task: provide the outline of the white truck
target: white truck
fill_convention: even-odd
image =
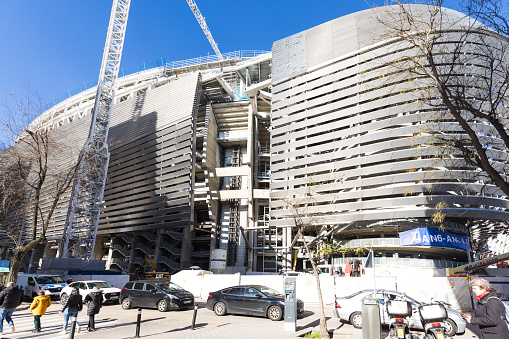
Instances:
[[[41,290],[45,290],[45,295],[49,295],[53,299],[59,299],[61,290],[67,285],[64,280],[62,276],[56,275],[30,274],[23,274],[19,273],[17,279],[17,285],[23,292],[25,297],[32,298],[38,295]]]

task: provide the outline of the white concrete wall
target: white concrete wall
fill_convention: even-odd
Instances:
[[[372,275],[366,275],[357,278],[351,277],[339,277],[320,275],[322,295],[325,304],[333,304],[335,295],[339,297],[348,295],[363,289],[372,289],[376,285],[377,290],[381,288],[405,292],[414,299],[421,301],[428,301],[433,297],[451,304],[451,308],[463,311],[471,310],[471,304],[467,280],[464,278],[428,277],[424,279],[406,276],[378,277],[374,280]],[[231,274],[209,275],[201,276],[173,277],[171,281],[192,292],[195,296],[206,299],[209,293],[224,288],[236,285],[258,284],[268,286],[283,293],[284,276],[264,275],[249,275]],[[306,303],[313,303],[318,302],[318,295],[314,276],[306,275],[297,277],[297,297]]]
[[[73,281],[83,281],[90,280],[105,281],[114,286],[121,289],[129,280],[130,275],[65,275],[65,279],[72,278]]]

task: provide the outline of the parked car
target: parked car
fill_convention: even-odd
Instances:
[[[31,298],[36,297],[41,290],[44,290],[46,295],[50,296],[51,299],[58,299],[60,295],[62,289],[65,288],[66,284],[62,276],[56,275],[28,274],[23,274],[19,273],[17,279],[17,285],[23,292],[25,297]]]
[[[216,315],[221,316],[227,313],[235,314],[254,315],[263,316],[275,321],[281,320],[284,315],[284,295],[268,287],[260,285],[246,285],[242,286],[236,286],[225,288],[215,292],[210,293],[207,300],[207,309],[214,311]],[[298,314],[304,313],[304,304],[301,300],[297,300],[297,308]]]
[[[376,293],[371,289],[359,291],[345,297],[337,297],[335,301],[334,315],[338,318],[348,321],[356,328],[362,328],[362,316],[361,312],[362,306],[362,298],[378,298],[380,302],[380,316],[382,324],[389,325],[389,317],[385,305],[388,300],[400,300],[412,302],[413,315],[409,319],[409,324],[410,328],[422,329],[418,308],[422,303],[401,292],[388,290],[377,290]],[[448,317],[445,322],[447,335],[451,337],[457,333],[465,333],[466,323],[459,312],[447,307]]]
[[[97,286],[102,290],[103,296],[103,302],[108,302],[119,303],[120,289],[115,287],[104,281],[77,281],[71,283],[66,287],[64,287],[60,293],[61,303],[65,303],[67,300],[71,292],[73,287],[78,287],[80,293],[83,298],[91,292],[93,292],[92,287]]]
[[[194,304],[194,298],[193,294],[174,283],[168,281],[156,280],[142,280],[138,281],[133,281],[129,282],[122,288],[120,298],[123,310],[135,307],[157,308],[159,311],[164,312],[173,309],[193,308]]]

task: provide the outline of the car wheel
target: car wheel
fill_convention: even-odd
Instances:
[[[126,310],[130,309],[132,306],[132,304],[129,298],[127,297],[123,299],[121,303],[123,309]]]
[[[160,312],[166,312],[168,309],[168,304],[166,300],[161,300],[157,303],[157,307]]]
[[[267,312],[268,318],[272,320],[273,321],[278,321],[282,319],[283,318],[283,314],[282,309],[278,306],[273,306],[269,307]]]
[[[63,293],[60,298],[61,305],[62,304],[66,304],[69,297],[68,296],[66,293]]]
[[[455,323],[451,319],[447,318],[444,322],[444,330],[445,334],[449,337],[453,337],[456,333],[457,331],[457,327]]]
[[[33,292],[32,294],[32,298],[33,298],[37,297],[37,293]]]
[[[358,329],[362,328],[362,313],[360,312],[354,312],[350,317],[350,322],[353,326],[353,327]]]
[[[216,315],[220,316],[224,316],[226,313],[226,306],[223,302],[219,302],[214,305],[214,311]]]

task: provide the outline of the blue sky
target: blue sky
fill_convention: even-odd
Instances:
[[[111,8],[113,0],[45,0],[0,0],[0,100],[4,100],[9,92],[23,93],[26,83],[42,97],[44,101],[48,101],[78,87],[85,82],[90,82],[98,78]],[[222,53],[239,50],[270,50],[274,41],[344,15],[370,8],[365,0],[308,0],[256,0],[249,1],[235,0],[196,0],[199,7]],[[177,61],[214,53],[185,0],[132,0],[122,60],[120,68],[131,68],[161,58]],[[370,4],[383,2],[371,0]]]

